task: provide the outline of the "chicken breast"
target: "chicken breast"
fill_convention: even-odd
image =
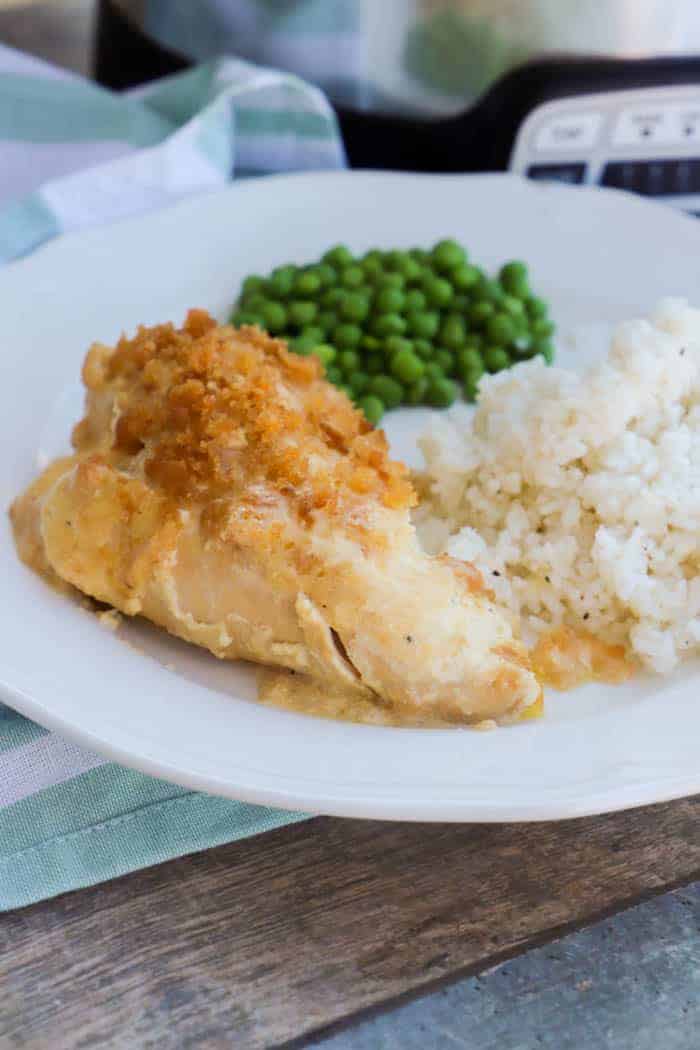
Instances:
[[[73,432],[74,455],[52,464],[10,509],[18,551],[28,564],[129,615],[139,614],[226,659],[244,658],[291,669],[407,714],[465,722],[514,720],[538,707],[542,693],[524,650],[471,565],[422,553],[409,517],[415,497],[405,466],[390,460],[384,432],[372,429],[343,393],[326,382],[316,358],[296,356],[255,328],[220,327],[204,311],[191,311],[181,330],[169,325],[140,329],[132,340],[123,338],[114,349],[94,344],[85,360],[86,415]]]

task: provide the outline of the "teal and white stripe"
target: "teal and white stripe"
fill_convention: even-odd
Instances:
[[[15,53],[10,52],[12,72],[3,71],[7,49],[0,49],[0,263],[20,256],[52,236],[161,207],[187,195],[216,188],[239,174],[343,167],[344,153],[333,110],[321,92],[295,77],[233,59],[219,59],[121,97],[75,78],[44,75],[44,67],[33,62],[25,73]]]
[[[136,214],[224,184],[236,175],[343,166],[344,154],[333,112],[321,92],[292,76],[231,59],[217,60],[121,97],[0,46],[0,262],[8,262],[62,233]],[[303,816],[206,796],[124,769],[49,732],[0,703],[0,910],[22,906],[58,893],[100,881],[186,853],[251,835],[303,818]]]

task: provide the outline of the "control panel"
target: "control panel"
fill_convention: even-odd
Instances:
[[[535,179],[608,186],[658,198],[681,209],[700,214],[700,85],[679,85],[563,98],[543,104],[531,111],[519,129],[510,160],[510,170]]]

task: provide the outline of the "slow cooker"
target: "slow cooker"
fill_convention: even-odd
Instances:
[[[320,85],[337,109],[350,161],[354,166],[433,171],[515,170],[533,178],[613,186],[656,197],[689,211],[700,212],[700,6],[696,0],[102,0],[98,10],[96,61],[98,80],[120,89],[223,53],[290,70]]]

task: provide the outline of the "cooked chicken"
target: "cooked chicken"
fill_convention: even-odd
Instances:
[[[73,431],[74,456],[52,464],[10,510],[20,555],[29,564],[130,615],[140,614],[222,658],[243,658],[293,669],[401,711],[456,721],[511,720],[538,708],[542,693],[524,652],[470,564],[423,555],[408,516],[415,497],[404,466],[389,459],[384,432],[371,429],[344,394],[325,382],[316,359],[297,356],[257,330],[220,327],[203,311],[191,311],[182,330],[169,325],[142,329],[113,348],[92,346],[82,369],[87,392],[86,416]]]

